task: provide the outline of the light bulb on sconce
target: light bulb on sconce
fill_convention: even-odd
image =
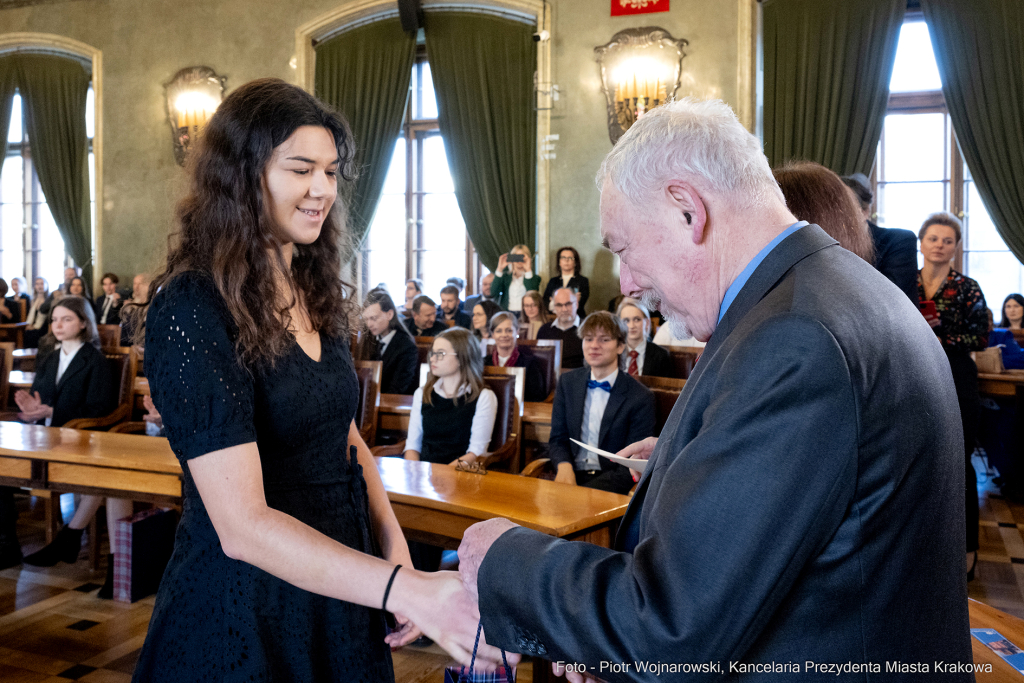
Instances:
[[[683,48],[689,42],[684,39],[674,39],[666,30],[656,27],[644,27],[623,30],[615,34],[609,43],[595,48],[595,54],[600,70],[602,89],[605,94],[610,138],[614,144],[636,120],[655,107],[674,99],[680,83],[682,60],[685,55]]]
[[[223,99],[226,77],[218,76],[211,68],[200,66],[180,70],[168,83],[164,84],[168,121],[171,127],[175,158],[179,165],[184,165],[188,150]]]

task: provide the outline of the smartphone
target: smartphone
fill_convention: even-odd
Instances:
[[[525,256],[522,254],[509,253],[507,257],[507,262],[512,263],[525,262]]]
[[[925,319],[930,321],[938,318],[938,314],[935,302],[931,300],[927,300],[920,304],[920,309]]]

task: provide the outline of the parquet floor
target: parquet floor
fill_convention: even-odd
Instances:
[[[78,563],[45,569],[23,566],[0,571],[0,681],[7,683],[65,683],[71,679],[87,683],[128,683],[135,666],[155,600],[154,595],[131,605],[96,598],[96,593],[105,576],[105,567],[95,574],[89,569],[85,545]],[[983,472],[978,476],[981,496],[981,546],[975,580],[968,585],[970,597],[1024,619],[1024,507],[1003,499]],[[435,683],[443,679],[443,669],[449,659],[437,646],[422,649],[410,648],[394,653],[396,683]],[[19,495],[19,533],[24,553],[33,552],[45,543],[43,501]],[[532,683],[532,668],[527,662],[519,668],[518,683]],[[62,502],[66,519],[71,517],[72,496],[64,495]],[[103,558],[107,551],[104,537]]]
[[[154,595],[130,605],[96,598],[96,594],[105,577],[105,561],[99,572],[94,573],[88,568],[87,547],[84,543],[79,561],[74,565],[61,564],[52,568],[38,568],[25,565],[0,571],[0,683],[67,683],[70,679],[86,683],[127,683],[131,679],[146,632],[155,601]],[[396,683],[437,683],[443,680],[443,670],[450,660],[438,646],[424,648],[406,648],[393,654]],[[33,552],[45,544],[44,501],[18,495],[20,515],[18,532],[24,554]],[[531,664],[520,665],[518,683],[532,683]],[[65,519],[70,519],[73,503],[72,496],[66,495],[61,498]],[[109,551],[103,533],[102,558]]]

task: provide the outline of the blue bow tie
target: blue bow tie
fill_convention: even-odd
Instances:
[[[601,389],[607,392],[611,393],[611,386],[608,381],[604,381],[600,382],[593,380],[588,380],[588,389]]]

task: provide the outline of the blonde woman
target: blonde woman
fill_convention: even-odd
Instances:
[[[524,296],[522,302],[522,312],[520,318],[520,335],[526,340],[537,340],[537,331],[551,320],[543,301],[541,294],[536,290],[530,290]]]
[[[521,244],[513,247],[508,254],[503,254],[499,257],[498,266],[491,288],[492,297],[496,297],[500,307],[504,310],[510,311],[518,315],[522,309],[522,298],[529,290],[539,290],[541,280],[540,276],[533,273],[532,262],[532,254],[528,246]]]

